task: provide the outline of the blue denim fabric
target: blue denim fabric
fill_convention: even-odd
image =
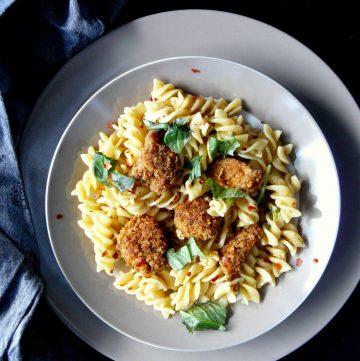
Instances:
[[[16,148],[32,107],[46,84],[63,63],[91,41],[101,35],[126,3],[126,0],[111,0],[100,7],[96,2],[75,0],[50,2],[39,0],[28,2],[9,0],[0,0],[0,216],[0,360],[22,360],[21,338],[26,327],[34,312],[42,293],[43,285],[39,271],[36,239],[17,161]],[[31,355],[35,359],[42,359],[45,355]],[[50,354],[46,359],[53,359]]]

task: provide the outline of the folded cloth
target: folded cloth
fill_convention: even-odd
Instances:
[[[0,95],[0,216],[0,324],[0,359],[6,354],[9,359],[19,359],[19,340],[39,298],[43,287],[39,277],[32,271],[36,266],[36,246],[35,237],[28,209],[26,203],[21,179],[12,142],[3,100]]]
[[[127,0],[112,0],[101,6],[95,2],[83,0],[80,4],[77,0],[45,2],[41,0],[35,0],[31,2],[17,2],[13,0],[0,0],[0,47],[2,51],[0,57],[0,360],[21,360],[22,356],[20,345],[23,332],[32,316],[43,290],[43,284],[39,275],[38,258],[36,240],[20,174],[15,150],[20,138],[31,108],[45,85],[54,73],[63,63],[91,41],[105,32],[106,25],[110,24],[123,7]],[[46,359],[52,359],[50,349],[46,354]],[[31,355],[35,359],[45,358],[42,355]]]

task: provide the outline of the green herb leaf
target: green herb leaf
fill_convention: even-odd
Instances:
[[[272,166],[273,165],[269,164],[268,165],[266,169],[263,184],[260,191],[257,201],[257,203],[258,205],[262,203],[265,197],[265,188],[266,188],[269,176]]]
[[[117,162],[115,159],[109,158],[104,155],[100,152],[95,152],[93,156],[93,170],[95,177],[98,182],[102,184],[109,185],[108,180],[108,176],[110,171],[114,170]]]
[[[193,180],[201,176],[201,163],[202,155],[199,155],[191,160],[185,164],[185,168],[191,170],[189,177],[189,180]]]
[[[176,124],[180,126],[182,126],[186,125],[189,121],[189,119],[184,117],[182,118],[177,118],[175,121]]]
[[[115,169],[112,173],[112,182],[121,193],[132,188],[135,182],[135,178],[129,177],[126,176],[122,174]]]
[[[225,324],[227,316],[227,311],[225,307],[221,305],[211,302],[196,305],[186,311],[181,310],[180,312],[183,324],[184,324],[189,332],[205,330],[209,329],[225,331]]]
[[[217,156],[218,152],[218,141],[216,137],[215,136],[211,136],[213,137],[210,137],[207,145],[209,154],[211,155],[209,156],[213,159]]]
[[[188,242],[182,247],[177,251],[172,248],[168,250],[166,256],[169,264],[172,269],[179,270],[183,269],[187,264],[191,262],[193,257],[198,256],[205,259],[205,256],[197,245],[194,238],[190,238]]]
[[[218,145],[217,149],[219,153],[220,153],[224,156],[229,155],[234,156],[234,152],[239,146],[240,148],[240,143],[237,141],[235,137],[231,137],[222,141],[218,141]]]
[[[195,238],[191,237],[188,242],[187,244],[190,251],[191,256],[193,257],[198,256],[201,258],[205,258],[205,256],[201,250],[198,246],[195,240]]]
[[[185,265],[191,262],[191,256],[190,251],[187,245],[185,245],[176,252],[173,248],[169,249],[167,252],[167,259],[169,264],[172,269],[179,270],[184,269]]]
[[[222,199],[226,199],[243,198],[247,196],[247,193],[243,192],[243,191],[237,188],[224,188],[220,186],[214,181],[210,178],[208,178],[206,182],[211,190],[214,198],[216,199],[220,198]]]
[[[167,129],[169,128],[169,124],[167,123],[157,123],[144,119],[143,122],[145,125],[147,129],[152,130],[158,130]]]
[[[240,143],[237,141],[235,137],[230,137],[222,141],[218,140],[215,136],[213,136],[209,138],[209,139],[207,147],[211,158],[214,159],[218,154],[219,153],[225,156],[227,155],[234,156],[234,153],[237,148],[240,147]]]
[[[184,126],[184,119],[189,120],[186,118],[178,118],[175,123],[171,123],[164,137],[164,144],[168,146],[172,151],[179,154],[190,139],[191,135],[190,130]],[[179,119],[179,123],[177,123],[178,121]]]

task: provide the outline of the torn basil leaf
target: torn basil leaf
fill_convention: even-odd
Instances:
[[[222,140],[218,140],[215,136],[213,136],[209,138],[208,145],[208,151],[210,155],[210,156],[213,160],[218,154],[222,154],[224,156],[228,155],[233,156],[235,151],[239,146],[240,148],[240,142],[237,141],[235,137],[230,137],[221,141]]]
[[[227,316],[227,309],[222,305],[211,302],[206,303],[200,304],[195,305],[187,311],[181,310],[180,313],[182,319],[182,323],[186,326],[187,330],[191,333],[194,331],[208,330],[208,329],[225,331],[225,324]]]
[[[188,242],[182,247],[177,251],[172,248],[167,251],[166,256],[169,264],[172,269],[179,270],[183,269],[186,265],[192,261],[192,258],[198,256],[205,259],[205,256],[197,245],[194,238],[190,238]]]
[[[262,203],[265,197],[265,191],[268,181],[269,176],[272,166],[273,165],[269,164],[268,165],[266,169],[263,184],[261,188],[260,192],[258,196],[257,203],[258,205]]]
[[[222,199],[226,199],[243,198],[247,196],[247,193],[246,193],[241,190],[237,188],[225,188],[220,186],[214,181],[210,178],[208,178],[206,182],[211,190],[214,198],[216,199],[220,198]]]
[[[172,151],[179,154],[190,139],[191,135],[189,128],[184,126],[185,122],[183,119],[189,120],[186,118],[178,118],[175,123],[170,124],[168,129],[164,137],[164,144],[168,146]]]
[[[135,182],[135,178],[129,177],[122,174],[115,169],[112,173],[111,175],[113,184],[121,193],[132,188]]]
[[[184,247],[180,248],[177,252],[172,248],[168,250],[166,255],[169,264],[172,269],[179,270],[184,269],[185,265],[191,262],[191,256],[189,248],[185,245]]]
[[[188,247],[190,251],[191,256],[193,257],[198,256],[201,258],[205,258],[205,256],[201,250],[198,246],[196,242],[194,237],[191,237],[187,243]]]
[[[231,137],[222,141],[218,141],[218,146],[217,148],[218,152],[224,156],[228,155],[233,156],[234,156],[234,152],[239,146],[240,148],[240,143],[237,141],[235,137]]]
[[[189,180],[193,180],[201,176],[201,163],[202,155],[198,155],[200,156],[195,157],[191,160],[185,164],[185,168],[190,170]]]
[[[157,123],[144,119],[143,122],[145,125],[147,129],[152,130],[161,130],[170,128],[168,123]]]
[[[108,176],[110,171],[114,170],[117,162],[116,160],[105,156],[105,155],[100,152],[95,152],[93,156],[93,172],[97,181],[102,184],[108,185]]]

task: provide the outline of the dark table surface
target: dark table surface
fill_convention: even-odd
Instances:
[[[241,14],[265,22],[289,34],[307,46],[324,60],[335,72],[345,84],[359,104],[360,96],[360,84],[357,70],[359,63],[359,24],[356,1],[342,1],[333,6],[330,2],[300,1],[273,0],[265,1],[229,1],[223,0],[218,2],[200,1],[152,1],[141,3],[130,0],[122,12],[113,23],[111,29],[140,17],[160,12],[181,9],[197,8],[221,10]],[[360,291],[358,287],[342,309],[326,327],[316,336],[300,348],[284,358],[282,360],[295,360],[312,359],[321,355],[321,359],[334,360],[360,360],[360,333],[357,325],[359,318]],[[44,356],[51,353],[59,360],[103,360],[107,359],[92,349],[69,330],[60,322],[44,300],[42,300],[24,336],[23,345],[25,360],[36,348]],[[94,7],[101,6],[100,2],[90,1]],[[63,348],[64,342],[72,347]]]

